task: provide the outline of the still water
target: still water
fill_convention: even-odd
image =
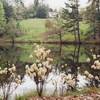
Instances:
[[[90,72],[94,75],[98,75],[100,79],[100,70],[95,71],[95,73],[91,68],[92,63],[93,65],[92,56],[93,54],[98,55],[100,55],[100,45],[70,45],[64,44],[66,45],[60,44],[41,44],[46,48],[51,50],[52,56],[54,59],[54,63],[53,61],[54,68],[53,70],[48,77],[46,86],[44,86],[44,91],[46,91],[45,95],[54,95],[56,90],[56,95],[61,95],[62,93],[62,86],[65,90],[67,86],[62,85],[62,82],[57,82],[57,84],[53,85],[52,84],[50,80],[55,80],[53,81],[60,80],[62,75],[60,74],[62,73],[69,74],[67,73],[73,74],[78,76],[78,87],[80,88],[84,87],[88,84],[88,80],[85,80],[83,75],[85,70],[89,71]],[[22,95],[31,91],[36,91],[36,87],[35,82],[34,82],[26,75],[25,74],[25,65],[29,64],[30,65],[34,62],[34,58],[33,60],[29,57],[33,52],[34,48],[32,44],[14,44],[16,45],[12,45],[0,46],[0,67],[5,68],[3,67],[7,67],[10,64],[16,64],[18,75],[19,73],[24,81],[24,83],[20,86],[19,86],[10,98],[10,100],[14,100],[14,96],[18,95]],[[87,62],[87,58],[90,58],[91,60],[91,62]],[[67,67],[63,67],[61,66],[65,64],[67,64]],[[78,67],[80,67],[80,71],[79,72]],[[100,86],[100,83],[98,83],[99,85],[97,86]],[[97,58],[100,59],[100,57]],[[52,92],[49,92],[50,91]]]

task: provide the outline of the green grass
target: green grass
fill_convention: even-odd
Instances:
[[[35,40],[42,41],[43,37],[44,34],[42,34],[46,31],[45,24],[45,19],[26,19],[28,20],[24,20],[20,21],[20,26],[21,30],[25,33],[20,36],[21,37],[16,38],[16,40],[30,40],[37,41]]]
[[[28,20],[24,20],[20,21],[20,26],[21,30],[25,33],[20,36],[15,39],[19,41],[21,41],[23,40],[24,42],[24,40],[31,41],[29,40],[34,41],[44,41],[42,40],[47,41],[59,41],[59,36],[57,35],[53,35],[51,36],[50,34],[49,38],[48,38],[44,40],[45,36],[44,31],[45,33],[47,29],[45,27],[45,23],[46,19],[26,19]],[[89,27],[88,23],[87,25],[84,21],[82,22],[80,22],[80,28],[81,32],[80,37],[81,35],[81,40],[84,40],[85,39],[87,35],[86,34]],[[69,41],[73,41],[74,39],[74,35],[70,33],[65,33],[67,34],[62,35],[62,38],[65,42],[66,40]]]

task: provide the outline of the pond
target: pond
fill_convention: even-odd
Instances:
[[[99,87],[100,85],[100,79],[99,81],[99,82],[95,81],[90,83],[89,82],[90,82],[89,80],[85,80],[84,77],[84,71],[88,71],[91,72],[92,75],[97,76],[100,78],[100,70],[93,71],[95,70],[91,69],[91,65],[93,64],[93,55],[96,55],[98,60],[100,59],[100,45],[81,45],[75,44],[77,45],[61,44],[41,44],[46,48],[51,50],[51,55],[53,59],[54,59],[53,64],[54,67],[47,80],[46,81],[47,83],[44,90],[45,91],[44,94],[47,95],[63,95],[63,92],[61,92],[66,90],[62,90],[62,87],[64,87],[64,85],[62,85],[62,82],[58,82],[57,85],[55,81],[53,85],[52,84],[50,80],[52,80],[56,81],[61,79],[62,73],[66,74],[66,75],[70,74],[76,76],[74,77],[78,76],[78,87],[81,88],[86,86],[90,86],[87,84],[89,83],[90,85],[91,86],[95,84],[95,86]],[[5,67],[14,64],[16,65],[18,74],[20,74],[22,79],[25,81],[13,94],[14,96],[9,98],[13,98],[12,100],[14,100],[14,98],[15,95],[22,95],[31,91],[36,91],[36,87],[35,82],[34,82],[26,75],[25,74],[25,65],[31,65],[34,61],[34,59],[31,59],[30,56],[33,52],[34,48],[33,44],[16,44],[12,45],[0,46],[0,67],[4,68]],[[87,61],[90,59],[91,59],[91,61]],[[53,91],[51,92],[49,94],[49,91]],[[64,66],[65,65],[67,66]]]

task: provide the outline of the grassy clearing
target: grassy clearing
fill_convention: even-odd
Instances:
[[[45,23],[46,19],[29,19],[25,20],[22,20],[20,23],[20,27],[22,31],[23,29],[24,34],[23,34],[19,37],[18,37],[15,39],[20,41],[23,40],[24,41],[25,40],[29,41],[27,40],[31,41],[29,40],[34,41],[43,41],[43,40],[46,41],[59,41],[59,36],[57,35],[52,35],[51,37],[51,35],[46,39],[44,40],[45,36],[44,31],[45,33],[47,29],[45,27]],[[84,40],[86,38],[87,34],[86,34],[89,27],[89,25],[84,22],[81,22],[80,25],[81,35],[80,33],[81,37],[81,40]],[[69,33],[67,33],[63,35],[62,34],[62,38],[65,42],[66,40],[69,41],[74,41],[74,35]]]
[[[43,33],[46,31],[45,24],[45,19],[28,19],[26,20],[22,20],[20,23],[20,27],[23,31],[24,32],[26,33],[24,34],[22,34],[19,38],[18,36],[17,40],[31,40],[36,41],[34,40],[42,41],[43,37]]]

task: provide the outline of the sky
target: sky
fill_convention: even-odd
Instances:
[[[51,8],[55,9],[59,9],[58,10],[63,7],[65,6],[65,2],[68,0],[45,0],[46,4],[48,4]],[[89,0],[80,0],[80,4],[81,8],[85,7],[87,5],[87,1]],[[26,6],[27,4],[27,6],[31,4],[32,4],[34,0],[24,0]]]

